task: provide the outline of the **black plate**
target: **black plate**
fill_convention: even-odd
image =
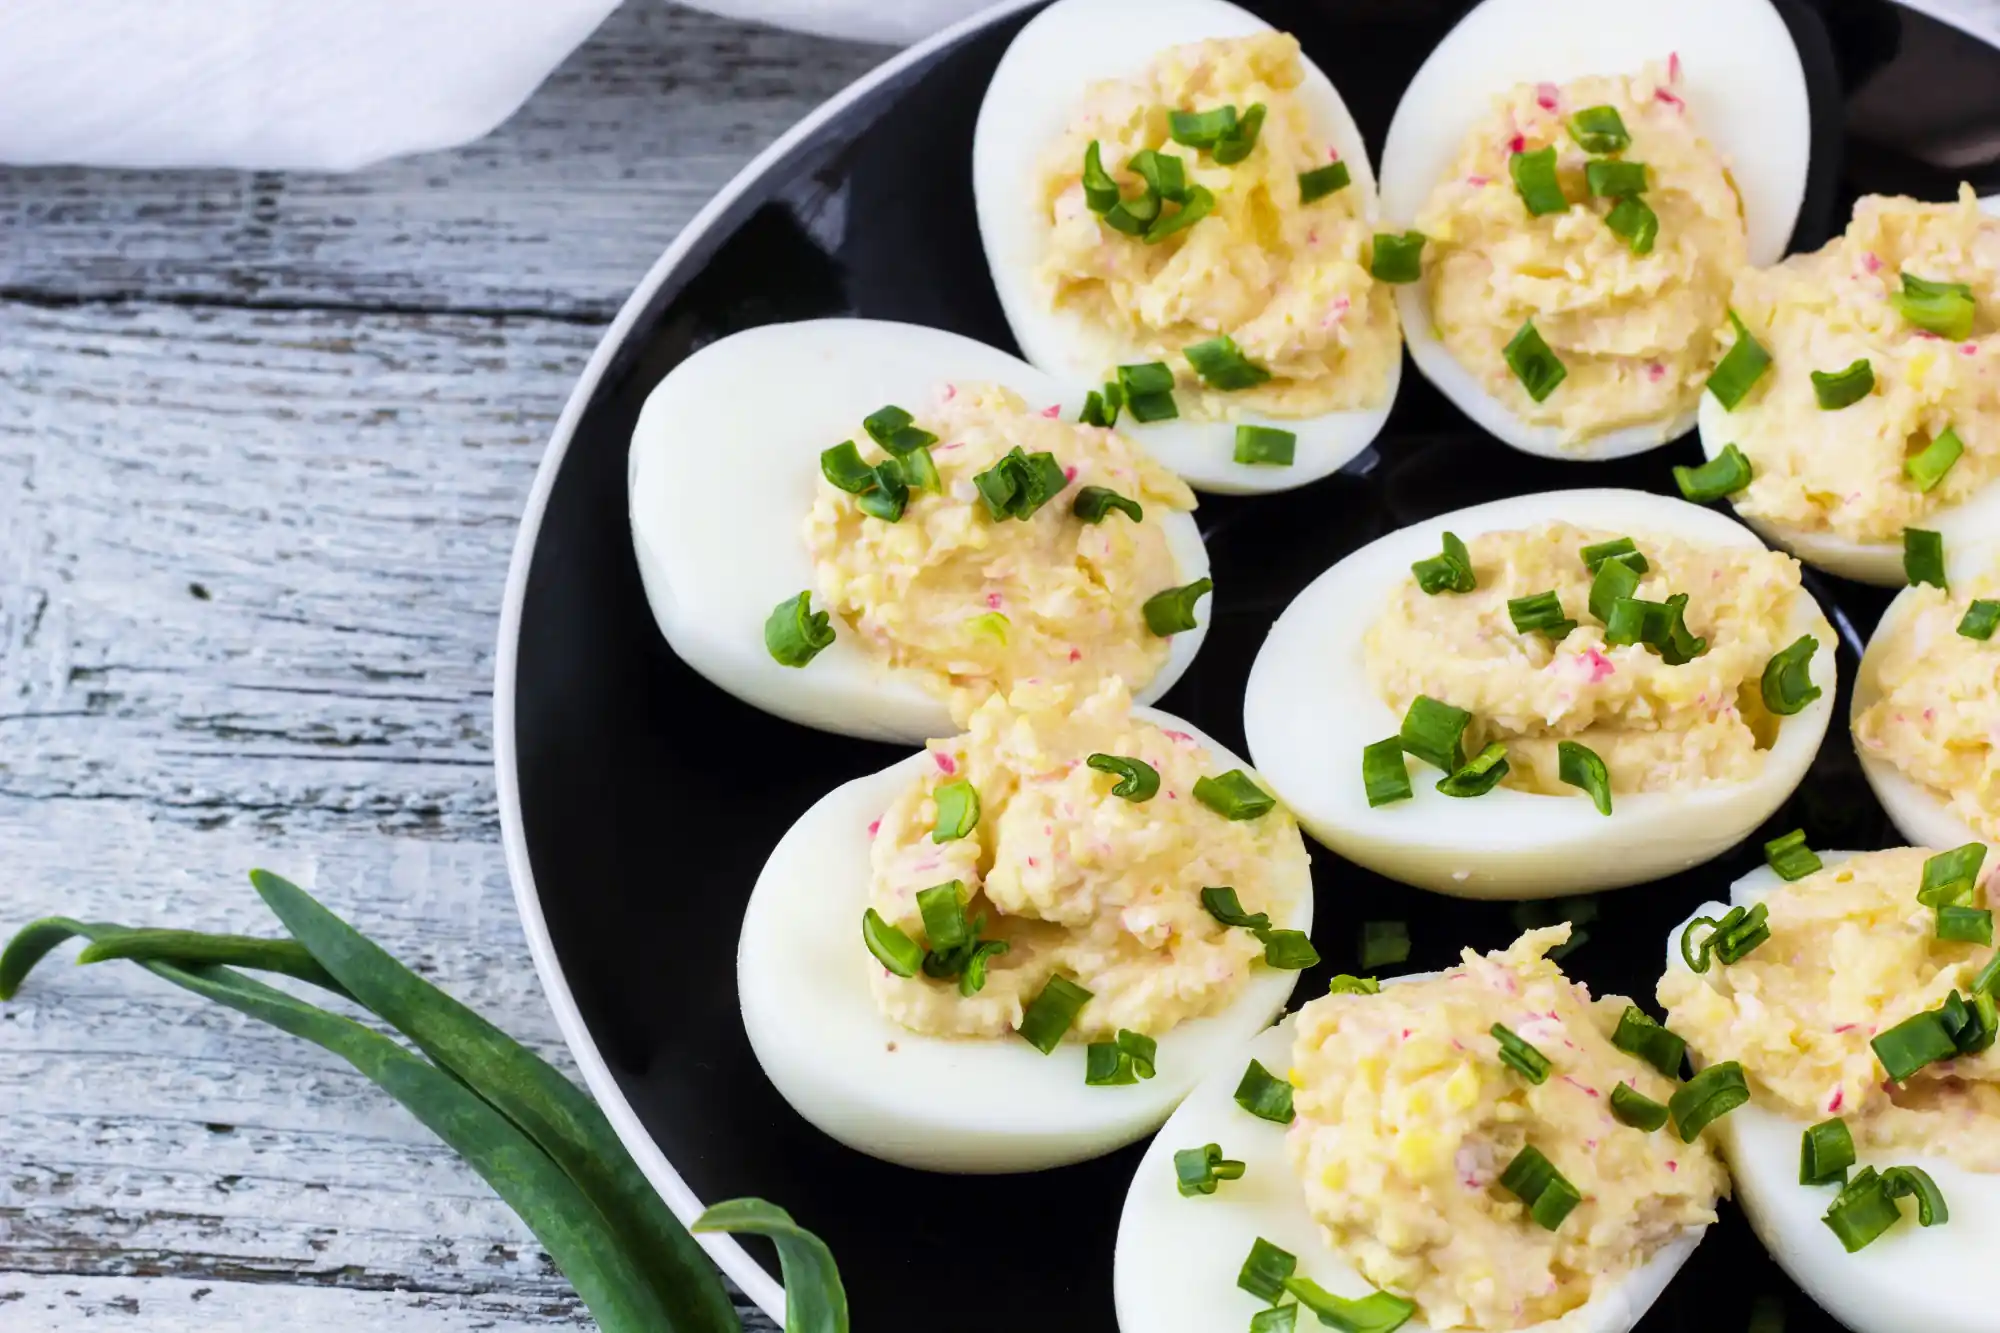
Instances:
[[[918,57],[861,92],[753,177],[634,299],[554,442],[538,530],[532,509],[517,560],[517,639],[502,644],[502,783],[517,877],[533,935],[537,903],[548,928],[537,954],[580,1056],[616,1116],[622,1100],[700,1200],[759,1194],[782,1203],[832,1244],[864,1331],[915,1316],[965,1330],[1111,1330],[1111,1259],[1116,1220],[1140,1148],[1034,1177],[945,1178],[887,1166],[843,1148],[798,1118],[760,1074],[737,1016],[733,961],[741,907],[768,851],[798,814],[834,785],[887,764],[903,752],[805,730],[763,715],[707,684],[671,654],[651,620],[628,541],[625,468],[629,433],[647,392],[691,350],[749,325],[850,314],[934,325],[1015,350],[988,279],[974,219],[969,166],[972,126],[989,74],[1027,15],[1017,12]],[[1467,504],[1558,487],[1632,486],[1673,494],[1669,465],[1700,461],[1693,438],[1620,463],[1578,464],[1527,457],[1483,435],[1413,372],[1378,443],[1344,473],[1293,492],[1251,499],[1204,497],[1199,514],[1222,595],[1204,653],[1162,704],[1242,750],[1241,703],[1249,666],[1268,626],[1306,581],[1385,531]],[[2000,54],[1953,30],[1882,2],[1784,0],[1812,88],[1815,140],[1810,186],[1792,249],[1813,249],[1842,227],[1855,196],[1880,190],[1949,199],[1961,174],[1992,190],[1994,162],[1965,163],[1999,123]],[[1435,0],[1252,0],[1249,7],[1294,34],[1341,90],[1376,160],[1401,89],[1466,5]],[[1500,948],[1517,933],[1508,907],[1431,896],[1360,870],[1315,846],[1318,943],[1328,962],[1298,993],[1319,993],[1327,971],[1352,969],[1359,921],[1398,917],[1412,922],[1412,969],[1448,965],[1461,947]],[[1698,871],[1611,895],[1566,967],[1597,990],[1650,998],[1670,925],[1761,858],[1753,841]],[[1740,1326],[1750,1295],[1783,1292],[1793,1331],[1835,1327],[1789,1284],[1732,1209],[1645,1323],[1646,1331],[1701,1330]],[[1816,847],[1874,848],[1899,842],[1859,774],[1843,723],[1834,727],[1804,787],[1758,837],[1802,824]],[[1809,573],[1808,582],[1840,630],[1841,719],[1862,640],[1887,601],[1884,593]]]

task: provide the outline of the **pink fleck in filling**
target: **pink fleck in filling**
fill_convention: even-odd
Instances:
[[[1078,469],[1073,465],[1064,467],[1064,473],[1066,481],[1074,482],[1078,474]]]
[[[1340,154],[1338,149],[1334,147],[1329,147],[1328,152],[1328,160],[1331,162],[1336,162],[1340,160]]]
[[[1677,1173],[1678,1167],[1677,1161],[1673,1160],[1669,1160],[1666,1165],[1670,1173]]]
[[[1188,733],[1176,730],[1164,730],[1163,734],[1170,739],[1180,743],[1193,744],[1194,738]]]
[[[942,753],[934,753],[934,759],[939,769],[946,774],[952,774],[956,772],[956,763],[949,755]]]
[[[1572,1085],[1593,1098],[1601,1096],[1598,1090],[1583,1083],[1568,1075],[1563,1075],[1563,1081]]]
[[[1614,674],[1616,670],[1615,665],[1596,648],[1592,646],[1579,656],[1577,660],[1587,664],[1590,670],[1590,682],[1594,684]]]
[[[991,592],[986,595],[985,601],[989,608],[996,609],[1000,608],[1003,602],[1002,595],[997,592]]]
[[[1678,83],[1681,79],[1681,61],[1677,51],[1670,53],[1668,64],[1668,77],[1671,82]]]
[[[1544,110],[1552,111],[1556,110],[1559,104],[1559,88],[1553,83],[1543,82],[1538,85],[1537,92],[1537,104]]]
[[[1655,362],[1649,364],[1647,368],[1647,374],[1650,381],[1656,383],[1663,379],[1666,374],[1666,369],[1662,364]]]
[[[1060,404],[1051,405],[1043,410],[1041,414],[1044,418],[1054,419],[1060,416]]]
[[[1837,1113],[1844,1104],[1844,1090],[1837,1089],[1828,1101],[1828,1113]]]
[[[943,391],[943,399],[948,402],[955,398],[956,392],[955,385],[949,384],[945,384]]]
[[[878,835],[881,823],[879,818],[868,824],[868,834],[872,838]]]
[[[1871,274],[1879,272],[1883,266],[1880,257],[1871,251],[1864,255],[1864,268]]]
[[[1976,354],[1978,349],[1977,344],[1972,342],[1968,342],[1961,345],[1960,350],[1963,355],[1972,356]]]
[[[1079,649],[1073,647],[1069,652],[1068,660],[1073,663],[1081,660],[1083,655]]]
[[[1476,188],[1482,188],[1490,184],[1490,179],[1482,175],[1473,175],[1466,178],[1466,183]]]
[[[1509,153],[1521,153],[1525,151],[1526,142],[1523,134],[1515,133],[1509,141]]]
[[[1685,110],[1685,101],[1674,93],[1664,88],[1658,88],[1655,93],[1656,100],[1673,107],[1678,113]]]

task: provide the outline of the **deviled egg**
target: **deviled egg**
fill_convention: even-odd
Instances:
[[[1401,341],[1389,289],[1370,273],[1375,184],[1360,134],[1332,83],[1302,55],[1297,40],[1224,0],[1056,0],[1020,31],[991,79],[974,133],[973,168],[979,226],[1003,310],[1027,359],[1077,390],[1096,390],[1141,444],[1200,490],[1263,492],[1301,485],[1334,472],[1372,442],[1386,418],[1400,381]]]
[[[629,467],[632,536],[645,589],[657,622],[677,655],[720,688],[779,717],[847,735],[913,743],[952,731],[981,701],[1024,680],[1085,682],[1116,676],[1143,702],[1163,694],[1190,664],[1207,628],[1208,561],[1187,487],[1116,430],[1076,422],[1079,399],[1030,366],[972,340],[927,328],[857,319],[755,327],[706,346],[686,359],[649,395],[634,432]]]
[[[1542,955],[1568,937],[1568,924],[1527,933],[1502,953],[1465,952],[1458,968],[1321,997],[1254,1041],[1189,1095],[1143,1157],[1121,1214],[1114,1279],[1119,1324],[1126,1333],[1317,1327],[1307,1313],[1331,1308],[1330,1326],[1380,1333],[1456,1329],[1622,1333],[1634,1326],[1699,1243],[1728,1180],[1702,1134],[1689,1144],[1667,1122],[1675,1081],[1634,1053],[1662,1032],[1617,995],[1594,1000]],[[1301,1310],[1251,1323],[1260,1310],[1295,1301]]]
[[[1701,440],[1713,477],[1708,499],[1728,494],[1738,513],[1770,541],[1835,574],[1885,586],[1904,582],[1905,529],[1937,531],[1949,542],[2000,533],[2000,220],[1963,185],[1956,203],[1922,203],[1908,198],[1868,196],[1858,202],[1847,230],[1818,251],[1737,275],[1729,356],[1700,410]]]
[[[1382,204],[1389,224],[1422,250],[1422,277],[1398,291],[1406,339],[1421,372],[1481,427],[1517,449],[1556,458],[1607,460],[1654,448],[1692,428],[1703,387],[1720,356],[1731,282],[1747,262],[1770,263],[1781,254],[1803,201],[1810,147],[1809,103],[1799,56],[1783,20],[1765,0],[1703,0],[1620,8],[1615,22],[1587,0],[1486,0],[1452,31],[1417,73],[1396,109],[1382,158]]]
[[[812,1124],[857,1150],[908,1166],[966,1172],[1033,1170],[1093,1157],[1150,1133],[1199,1079],[1281,1012],[1300,968],[1317,961],[1308,940],[1313,906],[1307,853],[1295,822],[1238,759],[1176,718],[1133,706],[1115,677],[1087,693],[1072,684],[1027,683],[980,706],[965,733],[830,793],[799,819],[773,852],[748,902],[737,958],[741,1010],[754,1053],[781,1094]]]
[[[1857,673],[1851,716],[1855,748],[1871,786],[1898,829],[1914,843],[1948,847],[1979,839],[2000,847],[2000,544],[1966,544],[1945,549],[1946,586],[1910,585],[1891,602],[1871,638]]]
[[[1506,499],[1449,514],[1388,534],[1340,561],[1301,592],[1277,621],[1252,667],[1244,707],[1249,751],[1308,832],[1347,858],[1409,884],[1463,896],[1533,898],[1610,888],[1659,877],[1719,855],[1772,813],[1798,784],[1817,751],[1833,710],[1835,640],[1796,563],[1723,515],[1683,501],[1629,490],[1574,490]]]
[[[2000,1235],[2000,1057],[1993,1053],[1995,968],[1989,934],[1939,938],[1941,903],[1977,917],[1992,904],[1992,868],[1980,890],[1977,845],[1943,856],[1921,849],[1813,854],[1799,844],[1775,859],[1794,883],[1767,866],[1736,882],[1730,894],[1737,918],[1710,902],[1670,938],[1659,998],[1698,1066],[1733,1062],[1741,1105],[1718,1121],[1718,1140],[1751,1226],[1792,1279],[1853,1333],[1986,1333],[1996,1325],[1991,1295],[1981,1280]]]

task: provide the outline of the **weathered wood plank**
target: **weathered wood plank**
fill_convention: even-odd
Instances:
[[[68,169],[0,170],[0,294],[64,300],[137,297],[204,303],[523,312],[597,321],[607,318],[685,222],[750,156],[817,104],[885,57],[885,48],[835,42],[730,22],[653,0],[623,5],[496,134],[460,149],[413,157],[345,176],[234,172],[117,172]]]
[[[67,1276],[0,1273],[0,1322],[36,1333],[97,1333],[119,1329],[163,1333],[185,1330],[287,1330],[291,1333],[350,1333],[358,1328],[385,1327],[424,1333],[485,1333],[593,1327],[573,1297],[537,1292],[440,1293],[416,1290],[376,1291],[194,1278]]]

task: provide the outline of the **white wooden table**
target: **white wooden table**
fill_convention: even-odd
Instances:
[[[763,144],[886,52],[765,31],[633,0],[507,126],[481,143],[348,176],[0,169],[0,931],[46,913],[217,929],[270,929],[244,874],[260,864],[300,880],[407,961],[567,1067],[516,920],[500,852],[491,754],[491,684],[497,615],[513,531],[549,428],[605,321],[693,211]],[[343,1063],[118,964],[72,969],[64,952],[0,1013],[0,1329],[37,1333],[103,1329],[447,1332],[587,1326],[571,1291],[511,1213],[450,1152]]]

